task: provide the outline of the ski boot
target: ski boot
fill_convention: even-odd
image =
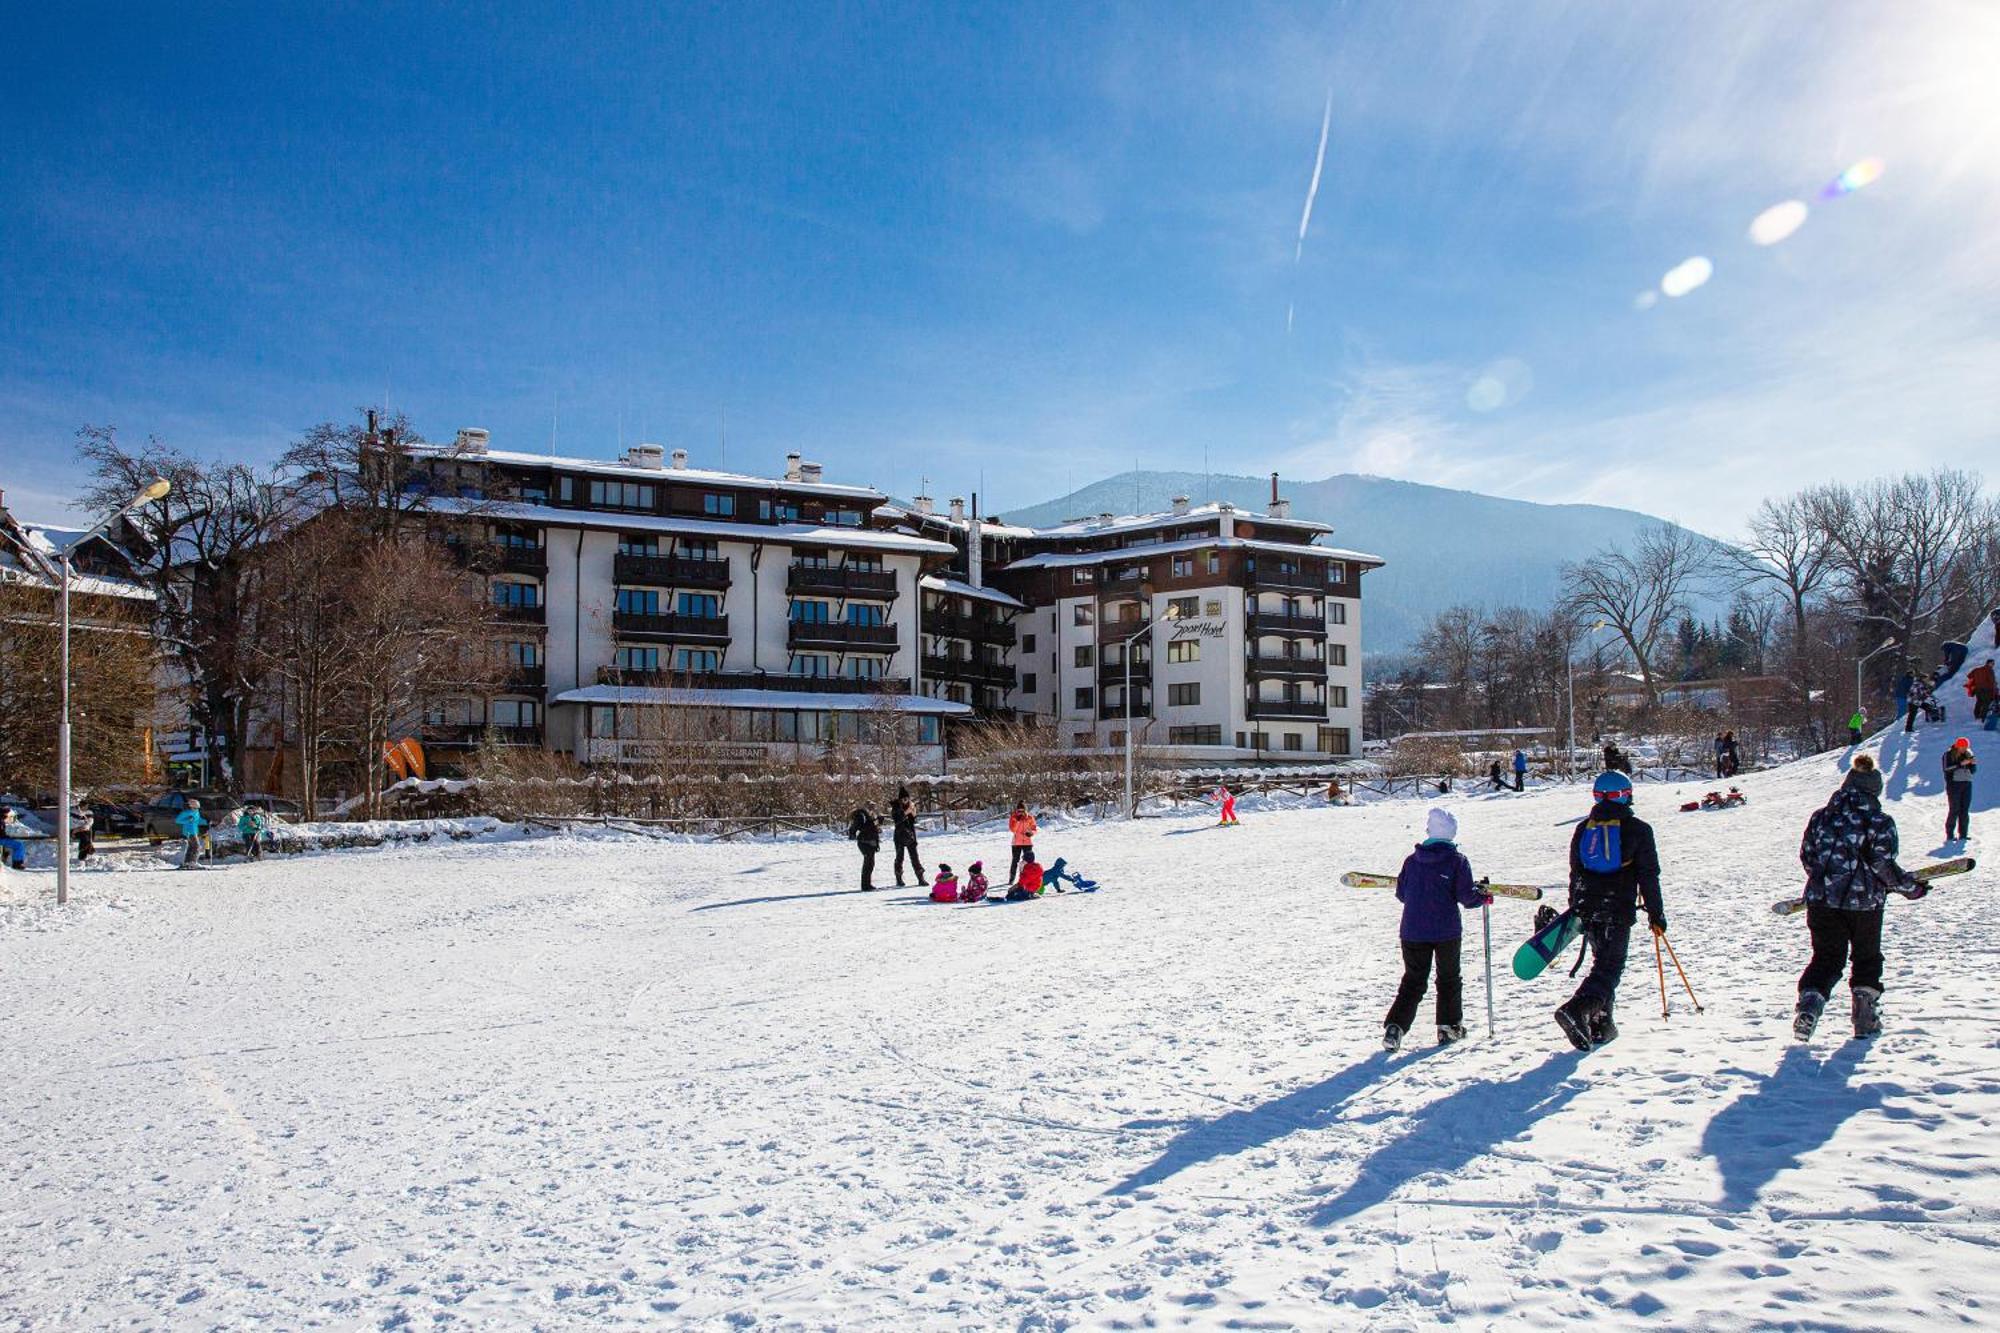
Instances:
[[[1383,1039],[1383,1047],[1386,1052],[1393,1053],[1399,1051],[1404,1033],[1403,1029],[1393,1023],[1387,1023],[1384,1028]]]
[[[1793,1030],[1795,1038],[1802,1042],[1810,1040],[1825,1006],[1826,997],[1818,992],[1806,991],[1799,995],[1794,1017]]]
[[[1616,1039],[1618,1032],[1610,1012],[1607,1008],[1593,1015],[1589,1025],[1593,1048],[1603,1046]]]
[[[1558,1008],[1554,1013],[1555,1020],[1573,1046],[1580,1051],[1587,1052],[1592,1049],[1593,1042],[1591,1033],[1592,1015],[1581,1010],[1574,1000]]]
[[[1461,1024],[1438,1025],[1437,1030],[1437,1042],[1439,1046],[1447,1046],[1462,1040],[1466,1037],[1466,1027]]]
[[[1881,1032],[1880,989],[1856,987],[1852,992],[1852,1018],[1855,1038],[1871,1038]]]

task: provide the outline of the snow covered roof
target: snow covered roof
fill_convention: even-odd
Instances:
[[[798,523],[753,524],[694,518],[616,513],[507,502],[487,502],[441,497],[429,502],[433,513],[467,515],[500,521],[604,530],[665,533],[774,544],[872,550],[917,555],[949,555],[955,549],[946,542],[900,533]]]
[[[923,589],[948,593],[987,601],[1017,609],[1026,609],[1025,603],[1003,592],[992,588],[976,587],[960,580],[933,575],[924,577],[919,581]]]
[[[1047,537],[1088,536],[1142,530],[1154,527],[1179,525],[1194,519],[1215,518],[1225,514],[1254,522],[1273,522],[1320,532],[1332,532],[1332,526],[1315,521],[1274,516],[1264,513],[1241,509],[1222,501],[1192,507],[1186,512],[1162,511],[1145,514],[1115,516],[1108,521],[1091,518],[1033,530],[1036,536]]]
[[[896,694],[808,693],[787,690],[743,688],[709,689],[601,684],[581,687],[556,696],[551,702],[580,704],[685,705],[727,709],[752,709],[767,708],[865,712],[886,708],[915,714],[963,715],[972,713],[970,705],[921,695]]]
[[[970,517],[956,517],[948,513],[931,512],[927,513],[910,506],[892,502],[878,506],[873,512],[876,517],[891,521],[907,521],[915,523],[934,523],[957,532],[968,530],[972,522]],[[989,536],[1025,538],[1039,535],[1040,530],[1024,526],[1007,524],[992,517],[982,516],[979,521],[983,535]]]
[[[794,491],[874,501],[886,498],[871,487],[820,482],[792,481],[705,469],[644,466],[628,462],[489,449],[473,453],[453,444],[425,443],[406,446],[411,455],[452,459],[469,463],[492,462],[513,466],[552,468],[649,480],[715,484],[741,488]]]
[[[0,544],[0,581],[53,588],[61,582],[60,557],[74,547],[86,530],[30,522],[7,515],[7,523],[16,539],[12,549]],[[78,572],[71,575],[70,588],[77,595],[121,598],[136,601],[155,601],[155,594],[137,581]]]
[[[1243,549],[1301,556],[1315,556],[1375,567],[1386,563],[1381,557],[1366,553],[1314,544],[1284,543],[1238,538],[1204,537],[1160,544],[1098,551],[1044,553],[1007,562],[1004,568],[1009,572],[1026,569],[1060,568],[1143,559],[1156,554],[1215,549]]]

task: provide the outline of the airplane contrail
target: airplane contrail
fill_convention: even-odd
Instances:
[[[1295,251],[1295,264],[1302,258],[1303,241],[1306,237],[1317,192],[1321,179],[1330,126],[1332,91],[1329,86],[1326,100],[1314,167],[1303,209]]]

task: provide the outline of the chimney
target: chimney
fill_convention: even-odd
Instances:
[[[796,482],[800,481],[801,461],[802,456],[796,452],[786,454],[786,467],[784,479],[791,482]]]
[[[1271,474],[1271,502],[1274,506],[1280,502],[1279,481],[1279,473],[1275,471]]]
[[[487,452],[490,438],[490,432],[483,428],[462,428],[457,432],[455,447],[458,451],[466,454],[483,455]]]
[[[641,443],[628,447],[626,457],[627,464],[635,467],[651,469],[662,469],[664,465],[665,447],[656,443]]]
[[[1172,513],[1177,516],[1187,516],[1190,511],[1190,497],[1183,495],[1178,495],[1172,498]]]
[[[816,462],[801,462],[799,470],[799,480],[804,483],[811,484],[820,484],[823,474],[823,468],[821,464]]]
[[[1289,519],[1290,503],[1289,499],[1279,499],[1273,501],[1270,507],[1270,516],[1279,519]]]
[[[975,588],[983,587],[983,526],[979,514],[978,497],[976,491],[972,497],[972,517],[968,537],[967,557],[968,581]]]
[[[686,470],[688,466],[688,451],[684,448],[676,448],[671,451],[671,467],[676,470]]]
[[[934,503],[932,497],[925,495],[918,495],[913,498],[913,507],[917,513],[924,515],[932,515],[934,511]]]
[[[963,521],[966,516],[964,499],[960,497],[952,497],[949,502],[950,517],[955,521]]]
[[[1109,526],[1112,522],[1114,518],[1114,514],[1110,511],[1102,511],[1098,516],[1098,526]]]

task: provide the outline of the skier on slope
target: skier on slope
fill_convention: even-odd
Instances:
[[[875,815],[864,805],[852,811],[846,835],[856,845],[862,857],[861,886],[862,891],[873,891],[872,875],[876,856],[880,845],[880,825]]]
[[[1220,825],[1235,825],[1239,823],[1236,813],[1236,796],[1226,782],[1221,782],[1213,795],[1220,809],[1219,821]]]
[[[1852,957],[1850,984],[1854,1036],[1867,1038],[1879,1032],[1883,963],[1881,948],[1884,903],[1890,887],[1909,888],[1916,897],[1925,891],[1894,859],[1899,848],[1898,827],[1878,802],[1884,780],[1870,755],[1856,755],[1840,789],[1808,822],[1799,855],[1808,877],[1805,895],[1813,956],[1799,979],[1793,1032],[1801,1042],[1810,1038],[1825,1007],[1830,990]]]
[[[1639,898],[1643,900],[1650,926],[1655,935],[1665,935],[1667,924],[1661,895],[1659,857],[1652,827],[1632,813],[1632,779],[1623,772],[1612,770],[1600,774],[1593,784],[1594,807],[1573,834],[1570,850],[1570,909],[1576,913],[1592,957],[1590,970],[1569,1001],[1555,1011],[1556,1022],[1579,1051],[1614,1040],[1617,1032],[1613,1019],[1614,997],[1624,968]]]
[[[902,786],[891,804],[895,858],[894,865],[897,887],[904,887],[904,860],[906,853],[918,886],[927,885],[924,866],[919,859],[917,836],[917,818],[914,804],[907,787]]]
[[[1433,807],[1426,816],[1426,837],[1401,866],[1395,893],[1403,905],[1400,933],[1404,969],[1401,983],[1384,1021],[1384,1049],[1397,1052],[1415,1017],[1435,963],[1437,973],[1435,1012],[1437,1042],[1444,1046],[1463,1038],[1461,964],[1462,926],[1459,907],[1483,907],[1493,900],[1474,881],[1468,859],[1456,848],[1457,821],[1448,811]]]

